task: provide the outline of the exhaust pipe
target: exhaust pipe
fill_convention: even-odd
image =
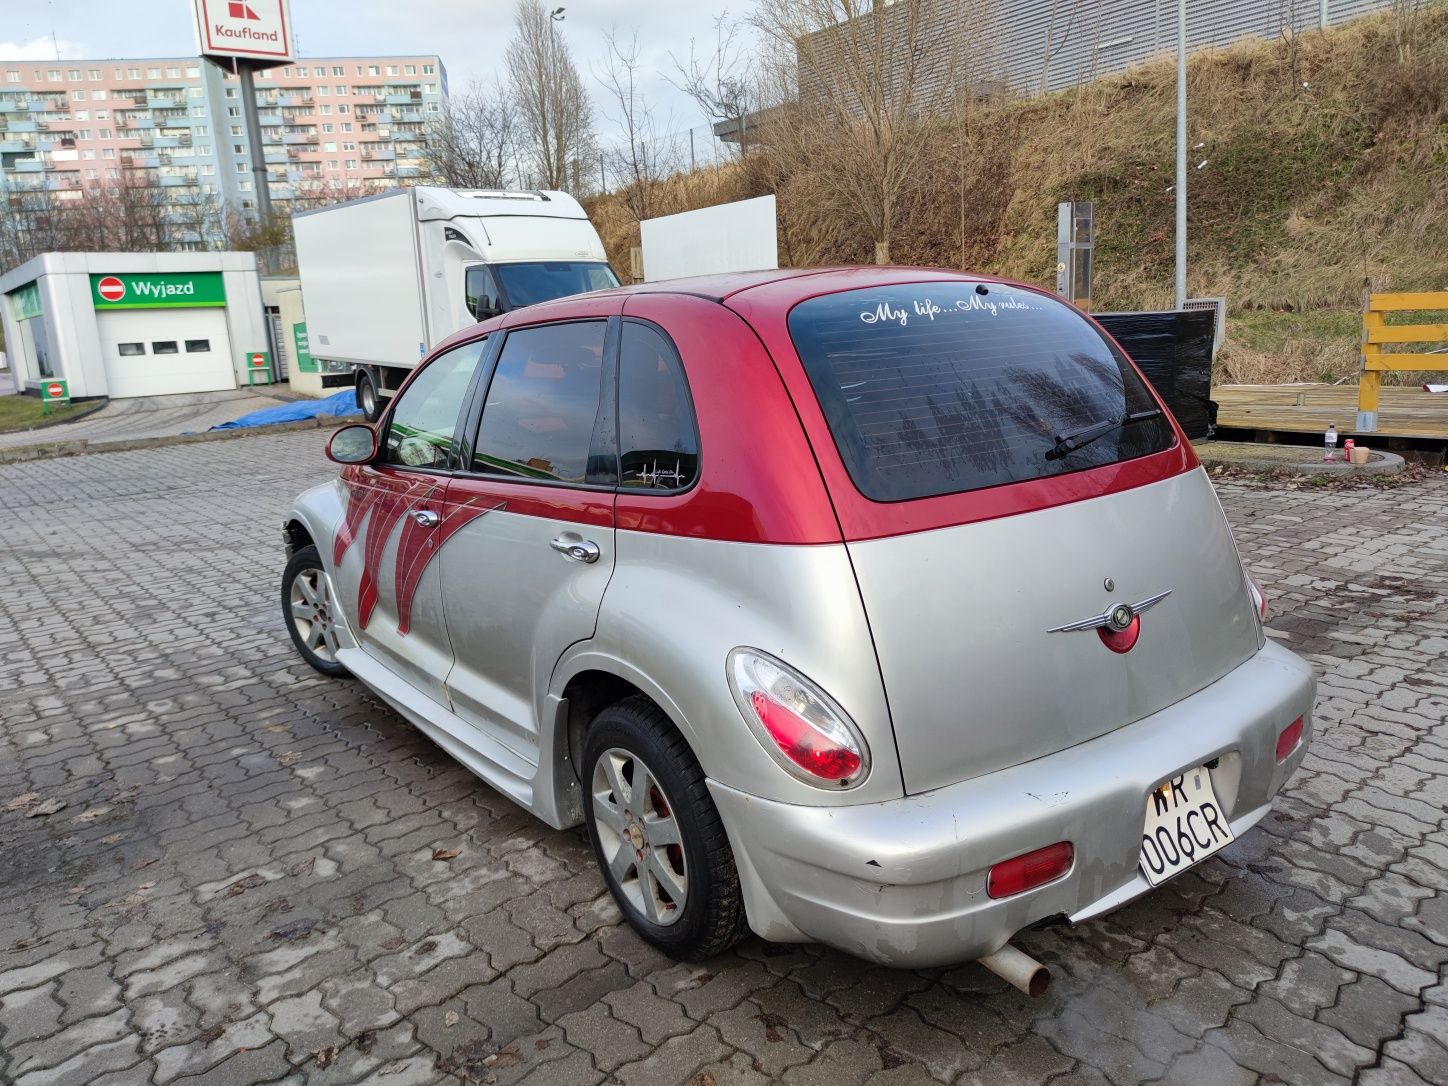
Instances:
[[[1045,966],[1011,945],[1007,944],[993,954],[978,959],[979,963],[1030,997],[1036,998],[1045,994],[1051,984],[1051,974]]]

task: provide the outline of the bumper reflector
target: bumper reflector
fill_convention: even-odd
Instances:
[[[1015,895],[1052,881],[1068,872],[1073,864],[1074,848],[1070,842],[1060,842],[1004,861],[991,866],[987,886],[988,894],[993,900]]]
[[[1298,717],[1280,733],[1276,743],[1276,761],[1280,763],[1286,759],[1298,746],[1303,732],[1303,717]]]

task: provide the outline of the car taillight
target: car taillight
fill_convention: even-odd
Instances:
[[[814,784],[833,784],[844,788],[859,782],[868,773],[868,748],[849,718],[818,686],[781,662],[755,650],[739,648],[729,654],[728,678],[741,712],[776,761],[795,776]]]
[[[1252,599],[1261,620],[1266,621],[1268,614],[1268,603],[1265,594],[1256,581],[1248,575],[1247,579]]]
[[[1276,744],[1276,761],[1280,763],[1290,756],[1300,743],[1304,726],[1304,717],[1298,717],[1279,734]]]
[[[1049,846],[1003,861],[992,866],[988,874],[987,887],[989,897],[996,899],[1012,896],[1054,880],[1070,870],[1074,856],[1074,848],[1070,842],[1059,842]]]

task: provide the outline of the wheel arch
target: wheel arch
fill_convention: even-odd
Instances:
[[[593,649],[567,653],[555,670],[540,718],[550,733],[540,737],[543,751],[552,751],[548,760],[552,769],[554,809],[563,824],[575,824],[582,820],[581,787],[582,739],[591,721],[608,706],[634,696],[644,696],[660,708],[685,741],[694,757],[702,762],[695,736],[679,706],[656,681],[627,661]]]

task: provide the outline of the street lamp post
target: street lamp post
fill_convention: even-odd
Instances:
[[[1186,250],[1187,228],[1187,103],[1187,0],[1178,0],[1178,33],[1176,140],[1175,309],[1184,310],[1187,296],[1187,263]]]

